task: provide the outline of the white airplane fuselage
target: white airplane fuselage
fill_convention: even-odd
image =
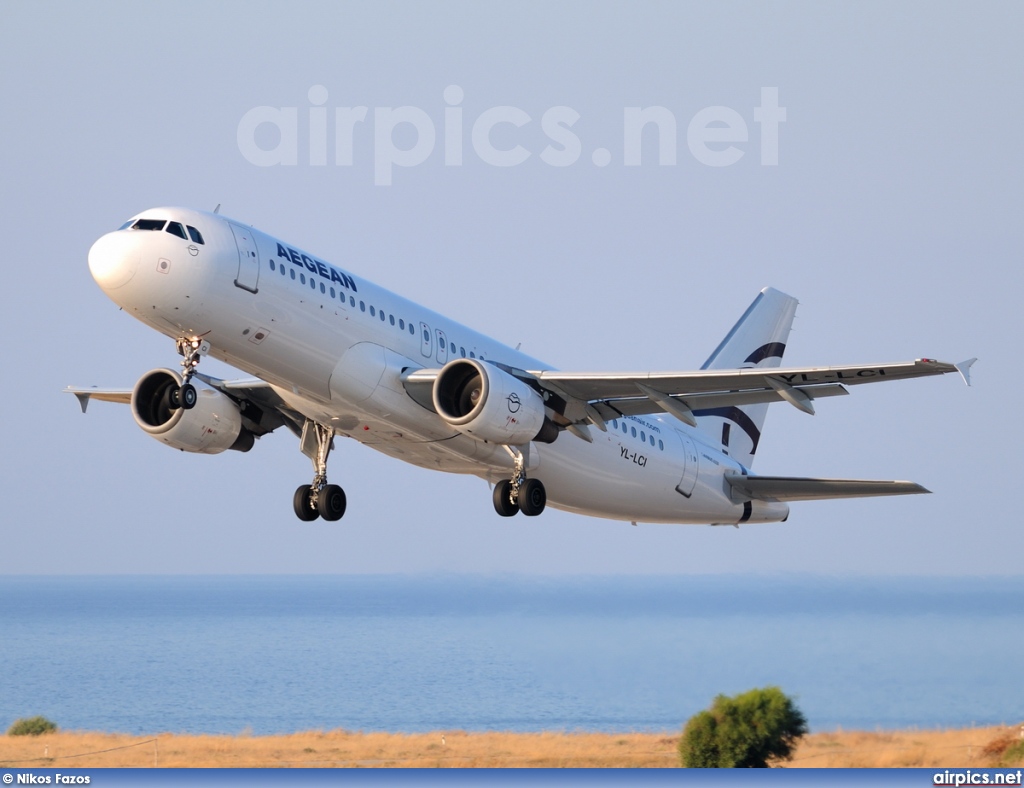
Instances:
[[[210,343],[210,355],[267,382],[291,410],[386,454],[425,468],[474,475],[492,482],[507,478],[514,465],[505,446],[465,435],[407,393],[402,376],[417,369],[443,367],[447,362],[465,356],[524,370],[549,369],[534,359],[356,276],[348,269],[219,215],[178,208],[161,208],[143,212],[133,219],[153,217],[200,229],[203,243],[162,231],[119,230],[101,237],[89,252],[89,265],[96,282],[115,303],[144,323],[169,337],[196,336]],[[663,412],[608,421],[606,432],[592,429],[593,443],[565,431],[552,443],[529,443],[526,471],[544,484],[550,506],[582,514],[629,521],[724,524],[784,520],[790,511],[785,503],[734,500],[724,476],[747,471],[705,433]]]

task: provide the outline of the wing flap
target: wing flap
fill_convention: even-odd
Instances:
[[[732,489],[734,497],[777,502],[797,501],[930,493],[926,488],[914,482],[902,481],[806,478],[801,477],[749,476],[730,474],[725,477]]]
[[[672,397],[690,410],[695,411],[717,408],[784,401],[782,396],[775,390],[754,390],[739,392],[718,392],[677,396]],[[622,416],[641,415],[661,412],[663,408],[647,397],[634,397],[621,399],[611,398],[595,403],[595,408],[607,420]],[[845,395],[849,393],[844,386],[837,384],[827,384],[822,386],[796,387],[811,399]]]

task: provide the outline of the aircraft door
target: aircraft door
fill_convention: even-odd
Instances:
[[[257,247],[251,231],[235,224],[231,223],[230,226],[234,236],[239,256],[239,264],[238,275],[233,283],[238,287],[256,294],[259,274],[259,260]]]
[[[699,460],[695,444],[689,436],[679,431],[675,430],[683,445],[683,454],[684,468],[682,478],[676,487],[676,491],[688,498],[693,494],[699,470]]]
[[[436,357],[439,364],[445,364],[448,359],[448,343],[446,334],[441,329],[436,329],[437,353]]]
[[[421,350],[422,355],[429,358],[433,355],[433,340],[430,327],[425,322],[420,322]]]

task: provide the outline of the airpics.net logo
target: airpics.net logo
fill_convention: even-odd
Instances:
[[[412,106],[389,107],[339,106],[329,113],[327,88],[317,84],[308,89],[308,108],[255,106],[242,116],[237,127],[237,145],[242,156],[255,167],[306,165],[352,167],[357,156],[372,156],[375,185],[391,186],[397,168],[413,168],[442,155],[445,167],[461,167],[470,155],[493,168],[509,168],[521,165],[535,155],[546,165],[558,169],[580,164],[585,145],[573,128],[582,116],[570,106],[550,106],[538,116],[545,144],[539,151],[527,148],[523,129],[536,120],[530,113],[516,106],[493,106],[469,118],[462,105],[466,94],[457,84],[444,89],[440,124],[424,109]],[[778,87],[761,87],[759,104],[748,115],[756,126],[756,141],[752,143],[749,123],[742,113],[725,106],[705,106],[686,120],[685,144],[693,159],[707,167],[730,167],[749,153],[759,156],[760,166],[779,165],[779,132],[788,112],[778,104]],[[680,124],[671,109],[658,105],[623,107],[621,165],[634,168],[656,161],[659,166],[677,165]],[[615,157],[607,147],[595,147],[589,155],[591,165],[607,168]],[[645,159],[643,140],[649,138]],[[372,141],[365,130],[372,126]]]

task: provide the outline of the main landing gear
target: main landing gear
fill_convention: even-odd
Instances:
[[[333,429],[308,419],[304,425],[301,442],[301,447],[312,459],[315,471],[312,485],[302,485],[295,492],[293,499],[293,507],[296,515],[301,521],[311,522],[320,517],[327,521],[337,521],[344,515],[347,504],[345,492],[340,486],[327,483],[327,460],[333,445]]]
[[[193,408],[197,401],[197,391],[190,381],[196,371],[201,357],[207,354],[210,348],[209,343],[199,337],[179,337],[176,341],[176,348],[179,355],[183,356],[182,367],[182,385],[171,389],[168,394],[169,400],[169,405],[172,410],[179,408],[186,410]]]
[[[522,451],[514,447],[506,446],[514,461],[514,470],[510,480],[502,480],[495,485],[492,496],[494,508],[500,516],[510,517],[521,511],[525,516],[538,516],[546,507],[546,489],[539,479],[527,479],[525,471],[526,459]]]

